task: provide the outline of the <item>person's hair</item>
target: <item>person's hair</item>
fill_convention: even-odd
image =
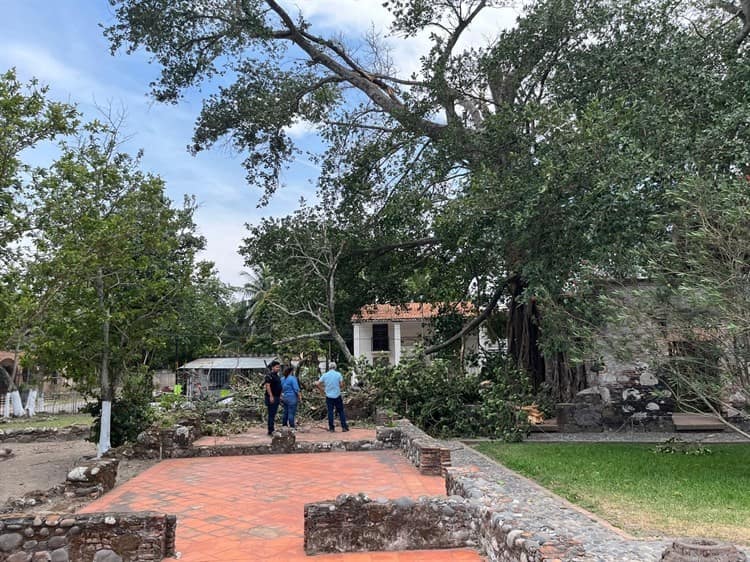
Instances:
[[[272,368],[278,365],[280,365],[280,363],[281,362],[274,360],[269,364],[269,368]]]
[[[292,366],[286,367],[283,372],[283,376],[287,376],[293,373],[294,372],[294,368]]]
[[[335,362],[330,362],[329,364],[329,368],[332,369],[336,369],[337,365]]]

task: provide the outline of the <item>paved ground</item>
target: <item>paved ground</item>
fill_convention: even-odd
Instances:
[[[479,554],[470,550],[426,551],[307,556],[303,552],[303,505],[308,502],[335,498],[339,493],[364,492],[374,498],[418,497],[422,495],[443,495],[445,491],[442,477],[420,475],[398,451],[359,452],[176,459],[163,461],[89,505],[83,512],[152,510],[178,514],[176,546],[184,562],[276,561],[353,562],[476,562],[481,560]],[[351,436],[353,431],[336,436]]]
[[[328,432],[326,421],[314,424],[306,424],[296,429],[296,442],[320,442],[343,441],[374,440],[376,435],[375,428],[363,428],[351,427],[349,432],[342,432],[338,424],[334,433]],[[202,446],[226,444],[239,445],[254,445],[262,443],[269,443],[271,439],[267,434],[265,426],[258,426],[250,429],[245,433],[227,436],[206,436],[195,441],[194,445]],[[277,429],[281,429],[281,425],[277,425]]]

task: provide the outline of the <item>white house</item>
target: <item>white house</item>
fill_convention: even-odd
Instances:
[[[369,363],[383,362],[392,365],[398,364],[404,354],[430,335],[432,328],[432,320],[440,313],[440,305],[431,303],[412,303],[401,305],[379,304],[365,306],[352,317],[353,331],[353,353],[356,358],[365,357]],[[464,348],[467,353],[476,352],[481,344],[485,349],[490,346],[482,329],[477,333],[470,334],[464,337]],[[475,309],[469,305],[459,305],[459,311],[467,317],[476,314]]]

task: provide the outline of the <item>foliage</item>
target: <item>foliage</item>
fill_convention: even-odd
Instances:
[[[339,255],[314,276],[309,258],[304,268],[290,267],[288,291],[280,291],[275,302],[335,338],[353,310],[369,302],[457,302],[471,298],[479,310],[506,301],[508,353],[531,376],[534,388],[546,387],[556,399],[570,399],[586,381],[580,363],[600,315],[591,310],[596,300],[571,298],[594,279],[630,277],[643,271],[645,245],[663,234],[666,224],[652,219],[673,207],[669,190],[692,174],[723,178],[745,172],[750,133],[746,123],[748,92],[745,1],[730,18],[721,6],[671,0],[635,0],[631,2],[546,0],[518,5],[515,26],[497,29],[484,45],[461,47],[468,28],[498,5],[494,2],[401,0],[385,3],[392,16],[391,30],[383,41],[329,36],[309,19],[286,11],[278,2],[255,0],[237,5],[231,0],[113,0],[116,22],[105,31],[113,48],[146,49],[163,70],[153,87],[157,100],[176,102],[183,91],[221,75],[226,82],[206,101],[193,138],[195,152],[225,140],[245,154],[249,178],[272,194],[284,164],[296,155],[288,127],[301,119],[317,127],[325,144],[318,187],[325,220],[310,221],[306,208],[253,232],[246,256],[251,266],[270,261],[252,246],[279,231],[279,240],[298,229],[302,241],[318,240],[323,224],[330,235],[325,255]],[[423,33],[431,45],[413,76],[400,75],[388,54],[385,41],[400,41]],[[311,325],[291,325],[289,336],[305,333]],[[310,299],[310,293],[329,297],[326,303]]]
[[[0,273],[5,272],[8,265],[13,262],[12,257],[18,257],[11,243],[19,239],[31,227],[31,216],[25,200],[28,195],[23,177],[30,169],[20,158],[22,151],[60,135],[68,135],[74,132],[78,122],[78,113],[74,106],[47,99],[48,88],[39,84],[37,80],[31,80],[27,85],[19,82],[14,68],[0,74]]]
[[[480,394],[481,400],[479,411],[482,426],[477,434],[500,439],[510,442],[520,441],[528,434],[529,428],[528,418],[520,406],[529,405],[538,401],[533,394],[528,374],[518,369],[507,357],[498,356],[495,362],[490,361],[483,368],[482,376],[484,380],[480,383]]]
[[[527,377],[516,377],[517,373],[503,364],[499,369],[491,369],[485,374],[491,378],[484,379],[476,374],[466,373],[455,360],[437,359],[426,362],[423,356],[414,355],[403,358],[399,365],[387,366],[361,367],[362,377],[368,388],[375,391],[378,406],[389,408],[408,418],[429,433],[436,435],[453,436],[491,436],[513,441],[520,440],[526,433],[528,425],[525,414],[520,407],[533,401],[528,388]]]
[[[572,502],[594,512],[616,526],[640,536],[710,536],[736,543],[750,544],[750,528],[747,524],[750,513],[750,503],[745,492],[750,483],[747,467],[750,460],[750,445],[744,443],[711,446],[713,455],[655,455],[651,444],[578,443],[526,443],[520,444],[487,443],[476,446],[479,451],[492,457],[511,469],[531,478]]]
[[[647,247],[648,266],[653,275],[651,280],[638,289],[623,293],[619,300],[622,324],[627,327],[627,339],[668,385],[679,405],[684,410],[721,412],[726,409],[728,394],[739,391],[750,392],[750,288],[747,273],[750,269],[747,248],[750,243],[750,226],[747,219],[750,208],[750,195],[745,177],[726,180],[695,177],[673,187],[669,192],[674,204],[667,214],[654,219],[667,224],[664,234]]]
[[[146,369],[140,372],[131,374],[124,378],[124,383],[121,391],[112,403],[110,440],[113,447],[117,447],[126,443],[135,441],[139,433],[148,428],[155,418],[151,405],[152,394],[151,381],[151,375]],[[89,440],[93,442],[99,442],[100,436],[102,406],[100,401],[86,405],[83,411],[89,412],[94,418],[91,427]]]
[[[27,345],[26,339],[29,331],[50,301],[43,295],[33,295],[28,289],[25,276],[26,246],[20,242],[34,226],[35,213],[31,204],[30,167],[22,159],[24,151],[60,136],[70,135],[77,129],[79,114],[75,107],[69,104],[52,101],[48,97],[48,88],[39,84],[35,79],[24,85],[18,80],[15,69],[0,74],[0,319],[0,349],[23,350]],[[5,385],[12,389],[13,384],[4,369],[0,369],[0,377],[6,379]]]
[[[197,357],[221,354],[236,341],[231,332],[232,320],[232,288],[220,280],[212,262],[200,261],[193,265],[191,276],[184,278],[175,291],[170,310],[159,318],[152,332],[160,339],[161,344],[153,349],[148,363],[154,368],[173,368]]]
[[[159,408],[162,410],[167,412],[179,409],[187,403],[187,397],[181,394],[176,394],[171,392],[169,393],[162,393],[159,397]]]
[[[140,171],[138,159],[117,151],[116,129],[96,122],[85,126],[87,134],[76,147],[63,142],[61,157],[50,170],[37,172],[35,189],[38,223],[32,241],[35,254],[29,269],[33,290],[40,296],[52,287],[52,304],[34,327],[30,355],[50,371],[63,371],[85,391],[98,393],[104,399],[112,395],[122,377],[146,363],[152,352],[167,344],[161,330],[168,317],[173,317],[183,289],[189,282],[195,253],[204,242],[194,234],[193,203],[188,199],[182,209],[174,208],[166,197],[162,179]]]
[[[697,456],[708,455],[712,454],[712,449],[705,446],[698,442],[688,442],[678,437],[672,437],[658,444],[654,447],[654,453],[661,454],[680,454]]]

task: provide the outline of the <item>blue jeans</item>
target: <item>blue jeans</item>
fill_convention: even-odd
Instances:
[[[275,422],[275,418],[277,414],[280,400],[279,397],[274,397],[274,402],[271,404],[267,395],[265,397],[265,403],[268,409],[268,418],[267,422],[268,432],[270,434],[274,432]]]
[[[326,401],[329,431],[334,429],[334,407],[339,417],[340,422],[343,429],[348,429],[346,418],[343,406],[343,400],[341,396],[334,398],[326,397]]]
[[[282,425],[292,427],[290,428],[295,428],[295,419],[298,406],[298,401],[296,396],[286,396],[286,394],[283,398],[283,408]]]

